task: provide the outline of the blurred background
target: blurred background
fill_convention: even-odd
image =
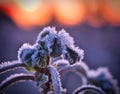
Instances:
[[[35,43],[38,34],[44,27],[49,26],[53,27],[52,26],[56,27],[56,30],[60,30],[64,28],[67,32],[69,32],[72,37],[74,37],[75,43],[78,46],[82,49],[83,49],[85,53],[84,57],[84,61],[88,64],[90,68],[95,69],[99,67],[107,67],[116,79],[118,79],[120,86],[120,0],[0,0],[0,62],[17,60],[17,52],[23,43],[30,43],[31,45]],[[26,82],[24,83],[19,83],[9,87],[5,90],[6,94],[20,94],[24,93],[33,94],[39,94],[37,89],[34,84],[35,83],[30,82]],[[15,73],[26,72],[22,69],[19,69],[14,71],[0,75],[0,82],[4,79],[9,75],[13,73]],[[67,82],[71,82],[72,80],[70,79],[71,75],[67,75],[68,78],[62,77],[66,79]],[[79,83],[78,81],[73,84]],[[72,88],[78,87],[76,86],[74,87],[69,87]],[[66,85],[67,88],[67,83]],[[69,91],[70,92],[73,90]]]

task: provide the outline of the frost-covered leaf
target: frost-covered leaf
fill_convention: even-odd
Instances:
[[[38,36],[36,44],[37,42],[37,45],[40,45],[38,46],[35,46],[40,49],[41,48],[47,52],[49,56],[50,55],[52,57],[57,57],[61,55],[62,53],[62,49],[61,42],[57,34],[57,32],[53,26],[53,28],[47,27],[49,28],[44,28],[43,31],[42,30]]]
[[[18,57],[19,61],[23,62],[25,65],[33,67],[34,65],[32,61],[31,55],[32,56],[34,54],[35,50],[33,47],[33,46],[30,45],[25,43],[26,44],[22,44],[24,45],[19,49],[18,53]]]
[[[118,85],[117,80],[113,79],[113,77],[110,72],[109,72],[107,68],[99,68],[96,70],[92,70],[88,72],[88,75],[89,83],[94,85],[98,87],[102,87],[100,88],[106,92],[106,94],[120,94]]]
[[[11,70],[15,69],[19,67],[24,67],[24,64],[18,61],[11,61],[13,62],[8,61],[8,62],[1,63],[0,66],[0,74]]]
[[[58,32],[58,37],[61,42],[61,46],[63,47],[68,46],[66,47],[70,47],[74,46],[74,42],[73,38],[68,34],[70,33],[68,33],[63,29]]]
[[[58,67],[58,68],[57,68],[59,72],[60,74],[64,74],[64,73],[72,71],[82,74],[86,77],[87,75],[87,71],[88,73],[89,69],[87,65],[85,63],[81,62],[82,63],[76,63],[72,65],[69,65],[66,63],[58,63],[57,67]],[[64,67],[59,68],[59,66],[61,66],[58,64],[64,64]],[[63,61],[61,62],[65,62],[67,61]],[[58,61],[60,62],[60,60]]]
[[[50,35],[53,35],[57,33],[57,30],[56,32],[55,27],[50,28],[52,27],[45,27],[39,34],[37,38],[37,42],[39,43],[39,41],[46,37]]]
[[[74,94],[106,94],[102,89],[93,85],[83,85],[79,87],[72,93]],[[108,94],[110,94],[109,92]],[[84,92],[85,93],[83,93],[83,92]]]
[[[46,60],[46,55],[43,50],[38,50],[40,51],[35,51],[31,57],[33,64],[39,66],[41,68],[45,67],[47,63]]]
[[[54,63],[56,66],[57,70],[63,69],[64,68],[70,65],[68,61],[66,60],[58,60],[55,62]]]
[[[64,52],[64,58],[70,62],[70,64],[73,64],[82,60],[83,58],[83,54],[84,54],[83,50],[80,49],[76,47],[70,48],[71,47],[66,47],[65,51]]]
[[[76,74],[81,78],[82,82],[82,84],[87,84],[88,80],[87,82],[87,73],[89,69],[87,65],[85,63],[81,62],[82,63],[76,63],[72,65],[66,65],[58,69],[57,67],[59,74],[60,72],[60,75],[64,74],[68,72],[72,72]]]
[[[55,37],[53,45],[51,45],[52,53],[51,51],[50,56],[56,58],[54,57],[59,57],[62,53],[63,52],[63,48],[62,48],[60,39],[56,36],[56,39]]]
[[[66,90],[62,88],[60,77],[60,76],[56,69],[54,69],[56,68],[50,65],[48,68],[50,72],[52,80],[54,92],[54,94],[63,94],[67,91]]]
[[[37,42],[41,47],[42,49],[46,50],[49,55],[52,51],[51,47],[54,43],[55,38],[56,36],[56,32],[58,32],[54,29],[56,28],[52,28],[49,27],[45,28],[44,27],[43,32],[42,30],[38,36],[36,44]]]
[[[83,57],[83,50],[81,50],[77,47],[74,47],[74,41],[72,37],[64,30],[61,30],[57,32],[53,26],[53,28],[47,27],[48,28],[44,28],[40,33],[38,36],[36,43],[36,45],[35,45],[38,50],[41,49],[42,49],[46,52],[48,56],[55,58],[61,56],[63,53],[65,58],[65,59],[69,60],[70,63],[74,63],[82,59]]]
[[[31,46],[27,44],[24,44],[20,49],[18,53],[18,57],[19,61],[23,62],[23,63],[29,67],[34,67],[36,65],[40,66],[38,67],[42,67],[46,66],[46,55],[45,51],[41,49],[42,50],[38,50],[34,47],[36,46]]]
[[[15,83],[20,81],[33,80],[34,81],[35,80],[35,76],[31,74],[26,74],[22,73],[20,74],[15,74],[8,77],[3,81],[0,83],[0,91],[4,89],[10,85],[14,84]]]

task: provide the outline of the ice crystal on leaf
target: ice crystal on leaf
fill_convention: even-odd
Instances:
[[[57,36],[54,40],[53,46],[52,44],[51,46],[52,52],[50,54],[51,57],[58,57],[62,54],[63,50],[61,43],[58,37]]]
[[[82,85],[82,86],[76,89],[73,93],[73,94],[105,94],[105,92],[100,88],[93,85]],[[84,92],[85,93],[83,93],[83,92]]]
[[[33,67],[34,65],[32,61],[32,58],[31,58],[35,51],[35,48],[34,50],[33,46],[30,45],[25,43],[26,44],[22,44],[24,45],[19,49],[18,54],[18,59],[22,62],[28,66],[29,66]]]
[[[42,50],[43,48],[47,54],[52,57],[57,57],[61,55],[62,54],[62,50],[61,43],[57,35],[57,30],[56,32],[55,28],[51,28],[50,27],[46,28],[42,31],[41,32],[38,36],[36,44],[37,43],[39,45],[39,49],[41,46]]]
[[[64,30],[62,30],[58,32],[54,29],[56,28],[52,28],[48,27],[48,28],[43,29],[43,31],[41,31],[41,32],[38,36],[36,44],[36,47],[40,49],[40,48],[45,50],[45,51],[49,56],[54,57],[54,58],[62,55],[63,53],[64,55],[64,56],[68,61],[69,59],[70,63],[74,63],[78,61],[83,58],[83,50],[81,50],[77,47],[74,47],[74,41],[72,37]]]
[[[63,89],[62,86],[59,73],[57,72],[56,68],[50,65],[48,68],[51,74],[52,82],[53,82],[53,86],[55,93],[56,94],[65,94],[66,90],[67,89]]]
[[[46,59],[45,61],[46,54],[44,50],[38,50],[35,48],[33,48],[35,47],[28,44],[23,44],[23,46],[19,49],[18,53],[18,57],[19,61],[23,62],[23,63],[29,67],[35,67],[33,66],[38,65],[40,67],[44,67],[46,64]]]
[[[68,61],[66,60],[59,60],[55,62],[56,66],[57,66],[57,70],[61,69],[70,65]]]
[[[74,44],[74,39],[68,34],[70,33],[67,33],[63,28],[62,30],[58,32],[58,37],[61,42],[62,47],[67,47],[65,46],[69,47],[72,47]]]
[[[11,61],[13,62],[7,61],[9,62],[4,62],[0,64],[0,74],[8,71],[13,70],[15,69],[23,66],[23,63],[21,62],[15,61]]]
[[[43,28],[43,32],[42,30],[38,36],[37,41],[37,42],[40,46],[41,44],[42,49],[46,50],[48,53],[49,55],[52,51],[51,47],[54,43],[54,42],[56,35],[57,30],[56,32],[55,29],[56,28],[51,28],[49,27],[44,29]]]
[[[46,62],[45,57],[46,56],[43,50],[38,50],[40,51],[35,51],[31,58],[32,58],[32,63],[33,61],[34,65],[37,65],[42,68],[42,67],[46,66]]]
[[[83,50],[80,49],[76,47],[70,48],[71,47],[66,47],[65,51],[64,52],[64,58],[68,60],[71,64],[73,64],[82,60],[83,58]]]

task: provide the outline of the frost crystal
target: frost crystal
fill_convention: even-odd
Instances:
[[[57,70],[62,69],[60,68],[65,68],[65,67],[70,65],[68,61],[66,60],[59,60],[55,62]]]
[[[74,47],[74,41],[72,37],[64,30],[62,30],[58,32],[54,29],[56,28],[52,28],[48,27],[49,28],[44,28],[43,31],[41,31],[37,39],[35,47],[39,50],[42,49],[45,51],[48,56],[55,58],[61,56],[63,53],[65,57],[65,58],[71,62],[69,63],[74,63],[78,61],[83,58],[83,51],[76,47]],[[73,49],[75,50],[72,50]]]
[[[66,47],[66,50],[64,52],[64,58],[68,60],[70,63],[70,64],[74,64],[74,63],[78,62],[83,59],[83,50],[82,50],[77,47],[69,48],[71,47]]]
[[[58,37],[56,35],[56,39],[55,37],[53,45],[51,45],[52,52],[50,54],[51,57],[58,57],[62,54],[63,50],[62,45],[61,47],[61,43]]]
[[[37,39],[37,43],[36,47],[40,49],[40,48],[45,50],[45,51],[49,56],[53,57],[57,57],[61,55],[62,53],[62,49],[61,42],[58,36],[57,35],[57,30],[56,32],[55,28],[51,28],[50,27],[46,28],[42,31],[40,33]]]
[[[97,94],[95,93],[100,94],[105,94],[105,92],[101,90],[102,89],[93,85],[82,85],[82,86],[77,88],[73,93],[74,94]],[[85,93],[82,93],[83,92]]]
[[[40,67],[42,67],[46,66],[46,62],[45,57],[46,56],[43,50],[38,50],[40,51],[36,50],[32,56],[31,55],[32,62]]]
[[[8,71],[13,70],[19,67],[22,67],[23,65],[23,63],[18,61],[11,61],[13,62],[7,61],[9,62],[4,62],[0,64],[0,74]]]
[[[62,86],[59,73],[57,72],[56,68],[50,65],[49,68],[48,68],[51,74],[52,82],[53,82],[54,92],[56,94],[65,94],[66,90],[67,89],[63,89]]]
[[[49,55],[52,51],[51,47],[54,43],[55,37],[56,37],[56,33],[55,28],[53,28],[47,27],[49,28],[45,28],[43,31],[42,30],[38,36],[37,41],[38,44],[41,45],[41,46],[43,49],[48,51],[48,53]]]
[[[43,29],[43,32],[42,30],[38,36],[37,41],[38,42],[42,39],[49,35],[53,35],[57,33],[57,30],[56,32],[55,27],[51,28],[52,27],[47,27]]]
[[[35,67],[33,66],[38,65],[40,67],[44,67],[46,64],[46,59],[45,61],[46,57],[46,54],[44,50],[38,50],[35,48],[35,44],[34,46],[30,46],[29,44],[24,44],[20,49],[18,53],[18,59],[22,62],[29,67]]]
[[[68,46],[66,47],[72,47],[74,45],[74,41],[72,37],[63,29],[62,30],[58,32],[58,38],[60,39],[62,47]]]

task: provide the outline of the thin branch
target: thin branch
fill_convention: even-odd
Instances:
[[[0,85],[0,91],[4,89],[10,85],[15,83],[16,82],[28,80],[33,80],[34,81],[35,80],[35,76],[30,74],[26,74],[20,73],[22,74],[15,74],[10,76],[3,81],[2,82]]]
[[[80,87],[73,92],[73,94],[80,94],[81,92],[90,91],[97,92],[99,94],[104,94],[106,93],[102,90],[101,89],[101,88],[91,85],[84,85]]]
[[[11,62],[5,62],[1,64],[0,65],[0,74],[10,70],[12,70],[19,67],[24,67],[26,66],[22,63],[18,61],[15,61]]]

